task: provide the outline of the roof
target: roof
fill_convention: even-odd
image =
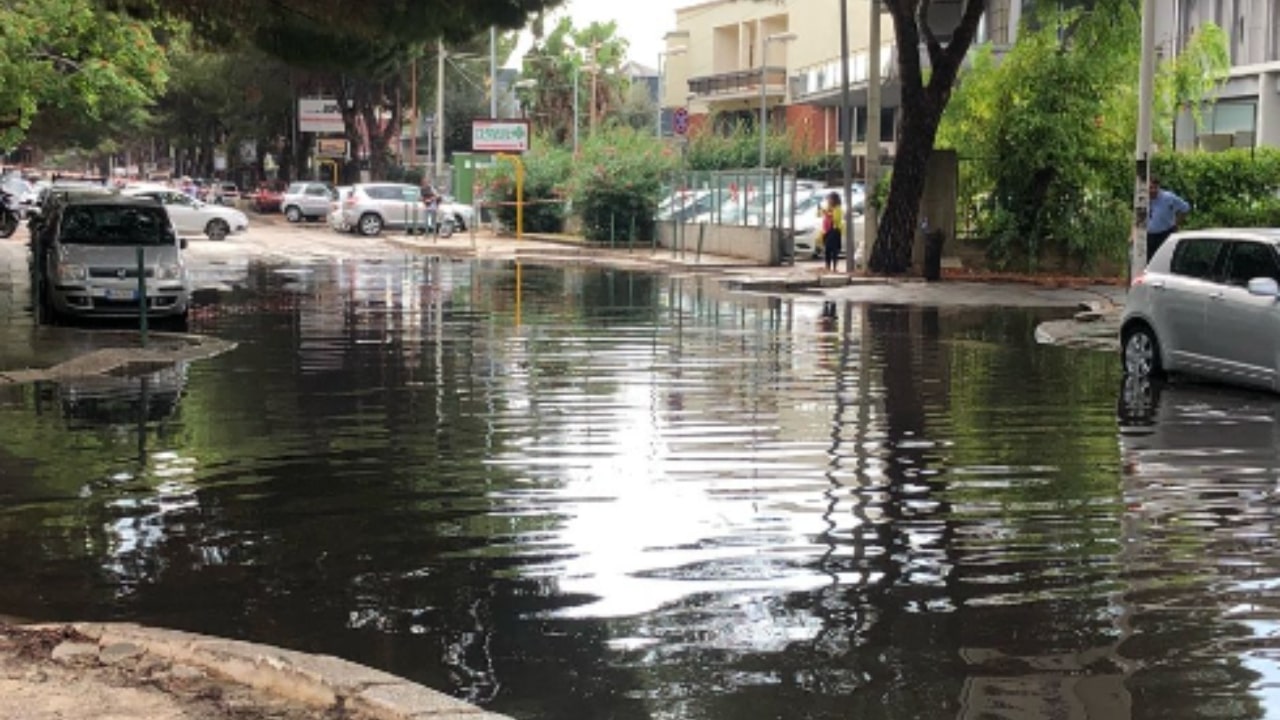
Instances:
[[[1272,242],[1280,243],[1280,228],[1220,228],[1205,228],[1180,232],[1179,237],[1196,237],[1237,238],[1260,238]]]
[[[112,193],[82,193],[76,192],[67,196],[66,201],[67,206],[94,205],[110,205],[148,207],[157,207],[158,203],[154,198],[139,196],[129,196]]]

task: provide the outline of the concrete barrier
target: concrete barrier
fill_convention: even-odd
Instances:
[[[712,255],[747,259],[766,265],[777,264],[779,257],[773,232],[757,227],[708,224],[701,226],[691,223],[673,227],[672,222],[658,223],[658,242],[661,247],[671,250],[675,242],[690,255],[699,251],[699,234],[702,233],[701,253]]]

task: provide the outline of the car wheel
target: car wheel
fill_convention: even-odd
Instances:
[[[358,224],[359,231],[362,235],[369,236],[376,236],[381,232],[383,225],[382,219],[377,215],[373,213],[368,213],[360,217]]]
[[[205,229],[205,233],[210,240],[217,241],[223,241],[230,233],[229,225],[224,220],[218,219],[214,219],[209,222]]]
[[[286,208],[285,213],[286,219],[291,223],[298,223],[302,221],[303,217],[301,210],[293,205]]]
[[[1159,377],[1162,372],[1159,344],[1152,329],[1144,323],[1139,323],[1130,327],[1123,335],[1122,356],[1124,371],[1127,375],[1140,378]]]

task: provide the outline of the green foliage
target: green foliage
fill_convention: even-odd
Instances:
[[[609,240],[612,229],[620,233],[624,230],[629,233],[634,222],[639,240],[652,238],[653,220],[663,189],[663,182],[678,165],[678,154],[668,145],[657,139],[653,133],[615,126],[588,138],[577,161],[573,163],[570,191],[576,211],[582,219],[584,235],[591,240]]]
[[[522,157],[525,168],[524,191],[525,207],[523,221],[524,231],[557,233],[563,231],[569,179],[573,166],[572,155],[570,151],[552,142],[544,135],[534,137],[530,151]],[[495,161],[494,165],[480,173],[480,180],[487,188],[487,201],[500,203],[496,211],[499,219],[506,227],[513,228],[515,224],[516,179],[514,163],[506,161]]]
[[[759,167],[760,161],[759,132],[754,128],[740,121],[725,131],[718,130],[714,117],[690,135],[685,160],[687,169],[695,171],[711,171]],[[817,154],[806,152],[797,138],[787,133],[770,132],[766,138],[766,160],[769,167],[782,166],[810,170],[827,167],[831,160]],[[840,158],[836,157],[834,161],[838,171]]]
[[[546,38],[538,38],[524,58],[522,76],[532,86],[521,90],[521,99],[538,125],[546,130],[556,143],[570,143],[573,136],[575,79],[577,84],[579,133],[585,134],[590,122],[592,102],[592,68],[595,68],[595,104],[598,120],[622,113],[629,90],[629,80],[622,71],[627,52],[627,41],[617,35],[616,22],[600,23],[594,22],[583,28],[574,27],[571,17],[563,17]]]
[[[1188,229],[1208,227],[1280,227],[1280,149],[1270,148],[1234,149],[1218,153],[1190,152],[1157,155],[1153,161],[1153,171],[1160,180],[1162,186],[1187,200],[1192,206],[1192,211],[1186,218],[1184,227]]]
[[[106,12],[95,0],[10,0],[0,6],[0,147],[14,147],[34,130],[86,144],[101,141],[100,129],[140,123],[145,120],[144,109],[154,100],[167,81],[168,63],[155,36],[161,27]]]
[[[939,130],[938,146],[956,149],[961,157],[961,209],[977,234],[988,241],[988,253],[997,263],[1032,270],[1043,253],[1064,256],[1085,267],[1122,254],[1131,223],[1132,173],[1132,139],[1136,131],[1137,82],[1140,18],[1133,4],[1124,0],[1100,0],[1091,11],[1048,9],[1038,14],[1010,52],[998,61],[989,47],[981,48],[956,90]],[[1178,60],[1162,69],[1166,98],[1198,96],[1216,83],[1221,37],[1207,28]],[[1172,99],[1155,126],[1167,135],[1172,119]],[[1191,78],[1203,70],[1204,78]]]
[[[1227,79],[1231,64],[1228,46],[1228,38],[1224,30],[1215,24],[1207,23],[1198,28],[1189,39],[1181,53],[1171,61],[1162,64],[1157,75],[1157,114],[1163,122],[1157,122],[1158,127],[1167,128],[1179,109],[1188,107],[1198,128],[1202,123],[1202,101],[1207,98],[1211,100],[1213,92]]]

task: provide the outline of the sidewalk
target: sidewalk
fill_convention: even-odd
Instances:
[[[307,720],[324,716],[349,720],[510,720],[390,674],[328,656],[311,655],[267,646],[127,624],[81,624],[71,625],[18,626],[0,624],[0,720],[118,720],[122,718],[144,718],[148,720]]]

